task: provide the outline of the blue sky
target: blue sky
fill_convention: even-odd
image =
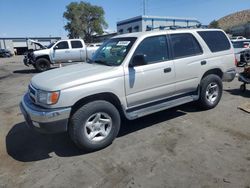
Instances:
[[[75,0],[0,0],[0,37],[23,37],[58,36],[65,37],[67,34],[63,27],[67,21],[63,17],[66,5]],[[248,9],[250,8],[250,0],[147,0],[147,6],[146,11],[147,15],[160,16],[191,17],[196,18],[204,24],[208,24],[213,20],[237,11]],[[104,8],[106,21],[109,25],[109,30],[116,30],[116,22],[125,19],[140,15],[143,13],[143,0],[87,0],[92,4],[101,6]]]

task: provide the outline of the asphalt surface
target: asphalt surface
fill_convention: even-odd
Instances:
[[[85,153],[76,148],[67,134],[47,135],[40,134],[29,129],[26,125],[18,107],[20,101],[27,88],[31,77],[37,73],[30,67],[25,67],[22,63],[22,56],[12,58],[0,59],[0,187],[105,187],[181,187],[195,187],[212,188],[217,187],[250,188],[250,114],[238,109],[238,106],[250,101],[250,85],[247,86],[247,91],[243,94],[239,89],[241,83],[236,79],[230,83],[225,83],[223,96],[218,106],[214,109],[207,111],[202,111],[191,103],[132,121],[123,121],[121,130],[117,139],[108,148],[92,153]]]

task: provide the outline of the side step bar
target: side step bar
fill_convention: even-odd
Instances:
[[[154,105],[143,108],[133,111],[126,111],[125,113],[126,117],[130,120],[136,119],[150,114],[164,110],[177,106],[190,102],[195,101],[199,99],[199,96],[197,95],[189,95],[191,96],[187,96],[164,102]]]

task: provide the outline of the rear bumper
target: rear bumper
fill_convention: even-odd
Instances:
[[[22,102],[20,104],[20,108],[28,126],[40,132],[47,133],[53,133],[66,132],[67,130],[69,117],[70,117],[71,108],[50,109],[47,109],[34,105],[29,98],[30,97],[26,94],[23,98]]]
[[[223,77],[222,80],[226,82],[230,82],[233,81],[236,75],[236,71],[235,68],[231,68],[233,69],[230,69],[223,73]]]

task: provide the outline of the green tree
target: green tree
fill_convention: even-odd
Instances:
[[[104,18],[105,13],[102,7],[92,5],[89,3],[81,1],[82,2],[73,2],[66,6],[66,10],[63,15],[63,17],[67,19],[68,21],[66,25],[64,26],[67,31],[69,32],[68,37],[71,38],[82,38],[87,42],[92,42],[93,40],[93,34],[102,34],[104,29],[108,26]]]
[[[220,28],[219,23],[218,21],[214,20],[209,24],[209,28]]]

